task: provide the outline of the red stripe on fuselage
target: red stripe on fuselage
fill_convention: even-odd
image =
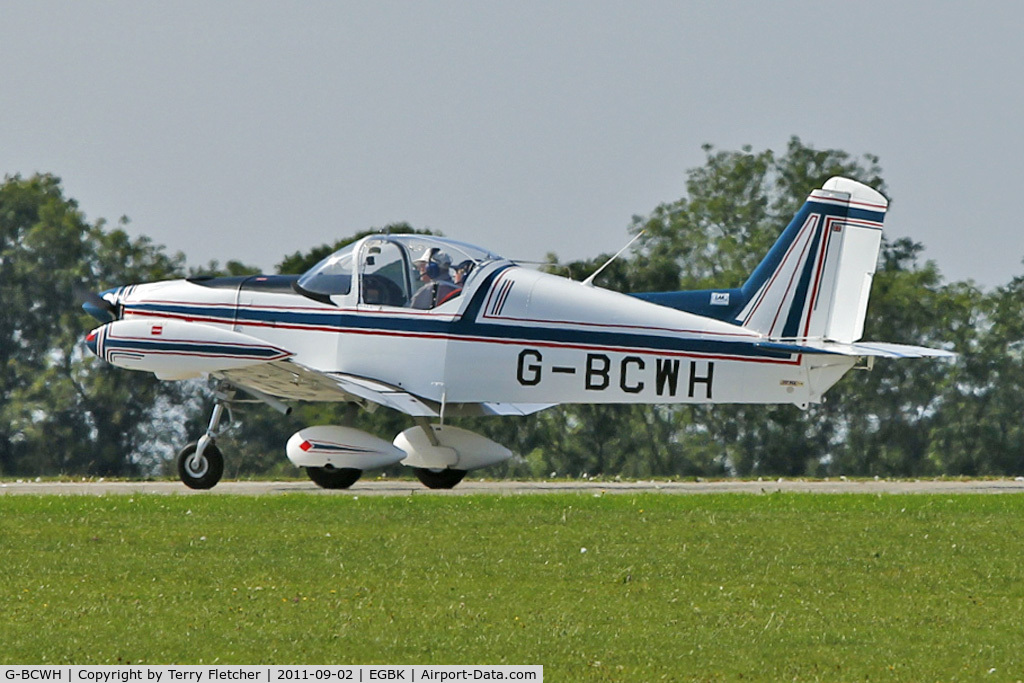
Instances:
[[[508,338],[503,339],[438,333],[404,332],[391,330],[335,327],[322,327],[273,323],[269,323],[222,321],[189,317],[188,320],[226,324],[234,324],[239,327],[270,328],[382,337],[391,337],[505,345],[512,345],[547,348],[559,348],[590,351],[604,351],[673,357],[685,357],[743,362],[788,365],[800,365],[800,355],[792,359],[753,358],[745,356],[735,356],[724,354],[704,354],[699,352],[618,346],[614,345],[592,345],[563,342]],[[157,315],[147,313],[147,317],[165,317],[179,319],[187,319],[173,314]]]

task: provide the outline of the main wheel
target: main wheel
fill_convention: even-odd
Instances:
[[[414,468],[414,471],[419,480],[427,487],[433,489],[450,489],[457,485],[467,474],[467,470],[447,469],[440,469]]]
[[[346,489],[353,485],[361,476],[363,470],[352,468],[316,467],[305,467],[306,471],[310,479],[319,486],[326,489]]]
[[[223,474],[224,462],[222,454],[214,443],[208,444],[201,458],[196,463],[193,457],[197,449],[198,443],[194,442],[187,445],[179,454],[177,458],[177,466],[179,477],[186,486],[193,489],[209,489],[215,486],[220,480]]]

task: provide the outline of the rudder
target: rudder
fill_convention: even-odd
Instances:
[[[881,228],[888,202],[880,193],[861,183],[847,178],[834,177],[812,193],[765,258],[742,288],[746,304],[737,317],[737,322],[770,338],[791,340],[822,339],[846,343],[857,341],[862,335],[870,289],[881,241]]]

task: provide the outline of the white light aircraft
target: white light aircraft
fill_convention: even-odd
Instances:
[[[222,414],[239,390],[284,412],[288,401],[335,401],[398,410],[412,417],[414,425],[389,442],[348,426],[313,426],[300,430],[287,442],[286,455],[325,488],[348,488],[367,470],[402,462],[430,488],[451,488],[469,471],[511,458],[511,451],[478,434],[445,423],[447,417],[528,414],[563,403],[741,403],[806,405],[823,401],[823,394],[862,359],[949,356],[945,351],[893,344],[860,342],[887,201],[879,192],[852,180],[835,177],[813,192],[746,283],[734,289],[626,295],[523,267],[478,247],[432,236],[378,234],[361,239],[332,254],[302,276],[201,277],[119,287],[93,296],[83,307],[105,323],[87,336],[87,346],[107,363],[173,380],[211,375],[221,381],[208,431],[178,455],[178,473],[189,488],[211,488],[223,474],[223,457],[216,444]]]

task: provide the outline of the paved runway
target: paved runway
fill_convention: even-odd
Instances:
[[[681,495],[719,493],[769,494],[779,492],[834,494],[947,494],[976,493],[991,494],[1024,493],[1024,478],[984,480],[798,480],[738,480],[683,482],[651,481],[620,482],[606,481],[490,481],[466,480],[452,490],[432,491],[413,481],[369,479],[360,481],[348,490],[324,490],[311,482],[297,481],[272,482],[254,481],[225,481],[208,491],[194,491],[175,481],[143,482],[126,482],[120,481],[52,482],[24,480],[0,481],[0,495],[34,494],[39,495],[103,495],[148,494],[183,495],[274,495],[294,493],[355,496],[457,495],[487,494],[498,495],[526,495],[552,493],[605,494],[654,493]]]

